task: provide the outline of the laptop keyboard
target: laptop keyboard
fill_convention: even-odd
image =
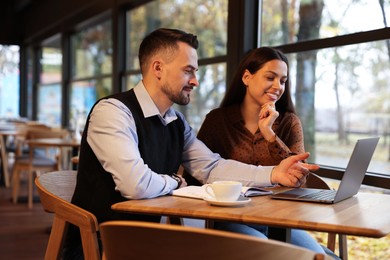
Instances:
[[[320,190],[322,191],[312,193],[305,195],[301,196],[301,198],[307,198],[317,200],[326,200],[324,201],[332,200],[334,199],[336,192],[335,190]]]

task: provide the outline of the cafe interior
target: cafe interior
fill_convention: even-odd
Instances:
[[[337,208],[337,204],[320,209],[339,214],[311,225],[300,219],[285,224],[268,222],[267,218],[253,217],[245,210],[267,196],[253,197],[248,204],[237,207],[219,207],[191,199],[192,206],[187,209],[179,209],[168,200],[165,208],[155,208],[163,218],[162,224],[128,223],[119,222],[100,226],[94,215],[69,203],[74,189],[80,142],[88,113],[97,100],[108,95],[129,90],[142,79],[138,61],[138,47],[144,36],[160,27],[180,29],[197,35],[199,40],[198,57],[199,70],[197,76],[201,87],[193,91],[189,106],[173,106],[183,114],[196,133],[208,112],[218,107],[240,61],[249,50],[263,46],[275,47],[285,53],[290,63],[289,73],[294,104],[303,127],[305,148],[311,155],[309,162],[319,164],[320,168],[307,185],[314,188],[337,189],[356,141],[361,138],[379,136],[380,140],[358,192],[381,196],[374,201],[389,202],[390,186],[390,68],[390,1],[314,0],[305,1],[243,0],[37,0],[1,0],[0,5],[0,145],[1,153],[0,204],[0,253],[7,259],[60,259],[67,222],[82,227],[84,259],[118,259],[118,253],[138,259],[151,259],[155,257],[142,255],[144,251],[156,251],[161,259],[176,259],[181,254],[190,259],[240,259],[247,257],[262,259],[324,259],[319,256],[274,238],[268,243],[243,235],[221,233],[212,229],[213,218],[249,223],[274,224],[276,232],[285,232],[295,227],[308,230],[312,236],[341,259],[390,259],[390,226],[389,203],[381,209],[372,209],[378,230],[361,230],[368,210],[361,207],[371,198],[356,197],[345,200],[348,205]],[[144,208],[155,206],[153,202],[143,205],[127,205],[137,213],[143,213]],[[298,207],[316,207],[310,203],[296,203],[292,206],[286,205],[299,213]],[[162,249],[170,243],[179,243],[173,248],[176,256]],[[103,234],[103,252],[99,251],[97,235]],[[348,225],[340,220],[351,223],[350,229],[339,227]],[[351,217],[356,208],[362,211]],[[193,208],[202,208],[197,212],[192,212]],[[342,207],[352,210],[341,212]],[[273,199],[267,203],[280,203]],[[133,255],[125,255],[132,250]]]

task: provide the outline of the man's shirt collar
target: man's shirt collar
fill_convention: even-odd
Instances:
[[[146,118],[154,116],[158,116],[163,124],[166,125],[173,121],[177,119],[177,115],[172,107],[170,107],[164,116],[165,117],[161,116],[160,112],[147,91],[142,81],[141,81],[134,87],[134,91],[141,108],[144,116]]]

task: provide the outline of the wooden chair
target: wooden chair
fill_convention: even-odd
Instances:
[[[13,203],[17,203],[18,199],[20,183],[20,176],[21,172],[26,172],[28,181],[28,207],[31,208],[33,207],[33,176],[35,172],[38,176],[41,172],[54,171],[60,169],[60,162],[59,158],[61,157],[60,151],[51,157],[48,153],[48,149],[45,150],[44,154],[37,154],[34,149],[29,149],[29,154],[25,154],[21,153],[15,157],[12,174],[12,191]],[[26,145],[25,141],[33,139],[44,138],[65,138],[68,134],[67,130],[63,129],[52,129],[47,127],[39,126],[31,126],[27,128],[24,137],[24,143],[20,143],[20,147]]]
[[[311,173],[308,177],[307,181],[306,182],[302,187],[310,188],[327,189],[332,189],[321,177],[313,173]],[[348,254],[347,241],[347,236],[343,234],[337,234],[338,235],[339,249],[339,257],[342,259],[347,259]],[[327,246],[331,251],[335,252],[336,247],[336,233],[328,233],[327,242]]]
[[[308,259],[332,259],[324,254],[319,254],[309,250],[278,241],[270,240],[229,232],[165,224],[131,221],[109,221],[101,224],[100,229],[103,246],[103,259],[111,260],[132,259],[142,260],[143,259],[195,260],[204,259],[222,259],[226,260],[247,259],[270,259],[274,260],[295,259],[303,260]]]
[[[45,255],[45,259],[61,259],[61,255],[63,247],[64,240],[69,223],[78,226],[80,229],[84,258],[90,260],[94,260],[101,259],[98,242],[97,233],[99,227],[96,217],[91,213],[70,203],[70,201],[73,195],[76,183],[77,171],[57,171],[42,174],[35,179],[35,183],[38,189],[42,205],[45,211],[55,214],[48,244]]]

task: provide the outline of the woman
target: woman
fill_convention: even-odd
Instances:
[[[198,136],[209,148],[223,157],[257,165],[276,165],[292,154],[304,153],[303,133],[301,123],[295,112],[291,97],[290,84],[288,72],[288,61],[285,55],[275,49],[262,47],[248,53],[241,62],[229,88],[219,108],[212,111],[207,115],[199,131]]]
[[[275,49],[267,47],[262,47],[250,51],[241,62],[234,76],[231,84],[219,108],[212,111],[207,115],[199,131],[198,136],[213,152],[219,153],[222,157],[256,165],[276,165],[292,154],[303,153],[304,147],[302,125],[295,112],[290,93],[289,66],[286,56],[281,52]],[[217,229],[226,230],[266,238],[267,232],[267,226],[247,225],[232,223],[217,223],[213,226]],[[324,249],[306,232],[301,230],[292,230],[292,243],[312,250],[317,252],[324,253]]]

